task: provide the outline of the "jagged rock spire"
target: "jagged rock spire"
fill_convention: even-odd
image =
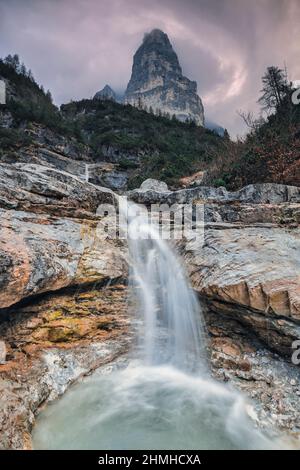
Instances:
[[[144,40],[134,55],[131,79],[128,84],[125,95],[125,101],[133,105],[150,109],[157,113],[161,112],[176,116],[180,120],[192,119],[199,125],[204,125],[204,112],[201,100],[197,94],[197,86],[196,82],[190,80],[182,74],[182,70],[177,55],[174,50],[166,33],[158,29],[155,29],[144,36]]]

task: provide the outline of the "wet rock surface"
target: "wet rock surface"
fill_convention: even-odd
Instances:
[[[123,354],[128,348],[131,336],[128,330],[126,291],[123,285],[117,285],[88,288],[80,287],[42,296],[25,305],[17,305],[3,312],[0,327],[0,336],[6,338],[7,352],[7,363],[0,366],[0,437],[0,449],[31,449],[30,433],[34,422],[34,417],[40,406],[60,396],[70,385],[95,369]]]
[[[95,210],[100,203],[116,203],[116,197],[112,191],[89,184],[66,172],[35,164],[0,164],[0,208],[2,220],[0,234],[1,282],[0,311],[0,448],[31,448],[30,433],[39,407],[60,395],[74,382],[103,364],[113,360],[128,349],[132,339],[132,329],[127,316],[128,306],[125,282],[127,277],[126,246],[119,240],[99,239],[97,230],[103,221]],[[164,202],[179,204],[186,202],[203,202],[206,224],[203,245],[193,240],[182,240],[176,245],[185,262],[192,284],[202,301],[209,335],[212,370],[215,377],[238,387],[255,401],[250,413],[258,425],[276,427],[297,437],[299,433],[300,379],[299,368],[291,363],[292,342],[300,337],[299,302],[299,189],[280,185],[253,185],[231,194],[223,188],[196,188],[173,192],[160,182],[148,181],[140,190],[131,192],[130,197],[137,202],[151,203]]]
[[[179,249],[186,262],[188,272],[193,286],[200,295],[210,300],[213,312],[221,312],[224,316],[236,319],[256,334],[270,349],[290,358],[292,354],[292,342],[300,338],[300,266],[299,262],[300,242],[299,216],[300,204],[300,191],[298,187],[272,184],[249,185],[236,192],[229,192],[224,188],[199,187],[167,193],[152,188],[142,188],[129,193],[129,197],[135,201],[149,206],[153,203],[166,204],[179,211],[184,203],[203,206],[204,222],[204,232],[199,233],[197,237],[186,238],[178,242]]]
[[[41,165],[16,163],[0,165],[0,210],[2,222],[0,232],[1,283],[0,310],[0,449],[19,449],[31,447],[30,433],[38,407],[63,393],[72,383],[102,364],[115,358],[126,350],[130,336],[127,330],[127,304],[125,288],[123,282],[127,275],[127,266],[124,257],[125,248],[118,240],[102,240],[100,230],[102,219],[95,213],[99,204],[115,204],[115,196],[111,191],[84,182],[68,173]]]
[[[300,368],[284,358],[280,355],[270,351],[250,328],[245,328],[237,319],[225,317],[221,311],[212,311],[210,302],[204,299],[202,305],[209,335],[209,355],[213,375],[218,380],[225,381],[231,386],[239,389],[249,397],[249,414],[258,427],[265,429],[272,433],[281,433],[289,444],[299,448],[300,440],[300,418],[299,414],[300,400]]]
[[[288,430],[289,436],[295,437],[297,446],[300,427],[299,416],[300,398],[300,368],[292,363],[293,342],[300,339],[299,307],[300,303],[300,285],[299,270],[300,236],[299,225],[300,197],[299,188],[273,184],[249,185],[231,194],[224,188],[199,187],[164,193],[152,187],[129,192],[129,197],[136,202],[146,204],[167,204],[179,211],[183,204],[203,204],[204,224],[204,235],[195,240],[191,237],[175,243],[184,259],[191,282],[202,302],[210,341],[209,352],[213,374],[219,380],[226,381],[245,392],[253,401],[254,407],[249,411],[258,426]]]

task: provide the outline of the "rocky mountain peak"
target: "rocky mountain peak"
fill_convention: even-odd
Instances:
[[[171,60],[169,61],[177,64],[176,65],[180,68],[178,58],[176,54],[168,37],[168,35],[159,29],[154,29],[149,33],[145,33],[142,45],[140,47],[137,52],[144,49],[153,47],[156,52],[162,54],[168,52],[173,56],[168,58]]]
[[[197,86],[196,82],[190,80],[182,74],[182,70],[178,58],[166,33],[158,29],[154,29],[150,33],[146,33],[142,43],[134,55],[131,79],[129,81],[125,95],[125,101],[135,106],[152,108],[154,112],[160,112],[175,115],[180,120],[184,121],[188,119],[194,120],[199,125],[204,125],[204,115],[203,106],[201,100],[197,94]]]
[[[110,86],[106,84],[104,88],[96,93],[94,96],[94,99],[105,100],[109,99],[112,100],[116,101],[116,95],[114,91]]]

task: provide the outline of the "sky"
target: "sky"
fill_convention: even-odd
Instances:
[[[92,0],[0,0],[0,58],[10,53],[18,53],[38,82],[51,91],[55,103],[59,105],[74,99],[90,98],[108,82],[118,94],[124,91],[130,78],[133,54],[141,43],[145,32],[158,27],[167,33],[180,61],[184,75],[198,82],[198,93],[204,104],[206,118],[214,121],[228,129],[232,137],[245,134],[245,126],[238,114],[239,110],[259,113],[257,101],[261,87],[261,78],[267,66],[276,65],[287,68],[290,80],[300,80],[300,0]]]

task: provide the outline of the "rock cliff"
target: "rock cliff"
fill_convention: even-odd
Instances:
[[[128,84],[125,95],[125,102],[129,103],[135,106],[142,107],[152,108],[153,112],[168,113],[170,116],[174,115],[180,120],[193,120],[199,125],[204,125],[204,112],[201,100],[197,94],[197,84],[183,75],[177,56],[171,44],[167,35],[161,31],[156,29],[145,36],[142,44],[134,55],[131,79]]]
[[[35,164],[18,164],[0,164],[0,211],[2,220],[0,234],[0,257],[1,261],[0,280],[1,291],[0,302],[0,423],[1,432],[0,449],[12,449],[31,448],[30,433],[36,412],[40,404],[61,394],[78,378],[122,353],[128,346],[126,307],[126,290],[124,281],[127,276],[127,265],[124,257],[125,248],[119,241],[98,239],[101,217],[96,215],[96,209],[99,203],[115,203],[115,195],[108,189],[97,187],[65,172]]]

